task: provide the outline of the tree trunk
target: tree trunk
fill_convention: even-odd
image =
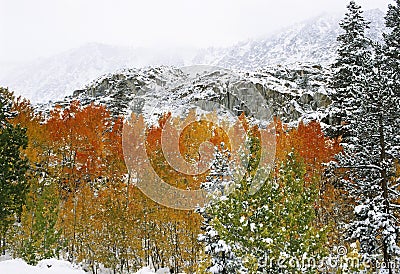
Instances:
[[[5,255],[5,247],[3,243],[3,237],[4,236],[0,235],[0,250],[2,255]]]
[[[382,111],[380,111],[379,116],[379,126],[380,148],[380,156],[381,178],[381,187],[383,192],[384,204],[384,206],[385,212],[388,216],[390,212],[390,207],[388,191],[388,180],[386,172],[386,169],[383,163],[384,163],[386,153],[385,148],[385,138],[383,128],[383,115]],[[391,257],[388,251],[389,247],[385,238],[383,238],[383,252],[385,265],[388,270],[389,270],[389,274],[392,274],[392,271],[390,261]]]

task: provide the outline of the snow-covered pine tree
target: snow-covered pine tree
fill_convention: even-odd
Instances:
[[[349,11],[345,14],[345,18],[339,23],[344,32],[337,37],[338,45],[336,61],[332,64],[333,74],[330,83],[331,87],[336,91],[332,96],[333,103],[330,112],[333,117],[335,126],[331,129],[334,135],[347,135],[352,133],[348,130],[352,128],[344,123],[344,119],[347,124],[350,123],[348,112],[357,113],[362,102],[362,96],[363,90],[367,84],[366,80],[363,76],[370,67],[369,63],[371,59],[370,41],[365,37],[365,31],[368,27],[369,23],[365,21],[360,7],[352,0],[347,7]]]
[[[16,219],[17,215],[21,215],[22,206],[25,202],[25,196],[28,190],[28,184],[25,175],[28,168],[27,160],[21,155],[21,149],[25,148],[27,144],[26,130],[18,126],[14,126],[8,121],[13,115],[11,109],[13,101],[13,94],[6,89],[0,87],[0,251],[5,252],[6,234],[9,227]]]
[[[394,161],[398,160],[399,128],[399,93],[389,88],[387,84],[393,81],[391,73],[387,73],[387,67],[381,46],[377,44],[373,47],[365,37],[364,33],[367,25],[361,14],[360,8],[353,1],[348,5],[349,10],[341,24],[345,32],[339,38],[338,58],[334,66],[335,70],[332,79],[333,86],[336,90],[332,106],[333,114],[339,116],[342,123],[338,128],[345,134],[342,145],[345,151],[337,156],[337,166],[346,169],[342,182],[355,202],[355,218],[347,225],[349,240],[361,242],[361,253],[364,259],[383,261],[390,274],[394,272],[389,263],[394,263],[400,253],[397,243],[399,230],[394,210],[399,207],[394,202],[399,199],[398,187],[394,183],[392,179],[394,172]]]
[[[232,250],[230,246],[220,237],[217,231],[214,227],[212,215],[208,214],[205,207],[197,210],[204,219],[202,226],[203,233],[199,235],[198,240],[205,245],[205,252],[211,259],[211,263],[206,269],[207,273],[223,274],[240,273],[241,266],[240,261],[235,255]]]
[[[323,245],[326,240],[324,228],[318,228],[314,226],[315,218],[315,208],[318,192],[315,182],[307,182],[305,178],[306,170],[301,158],[291,151],[285,160],[279,163],[279,173],[271,174],[258,192],[252,195],[245,191],[245,187],[238,188],[224,200],[216,205],[214,214],[219,222],[216,229],[228,243],[235,248],[234,252],[241,257],[245,266],[249,269],[249,273],[314,273],[316,265],[293,265],[293,260],[300,263],[303,255],[307,254],[315,259],[323,257],[324,251]]]
[[[386,27],[390,30],[389,33],[383,34],[385,43],[385,64],[387,65],[386,70],[390,71],[391,77],[390,81],[388,84],[394,92],[395,91],[400,92],[400,0],[396,0],[396,5],[389,5],[387,14],[385,18],[386,22]]]
[[[232,191],[227,195],[222,195],[220,199],[214,199],[208,206],[209,210],[209,214],[213,217],[212,226],[218,233],[219,237],[223,239],[231,247],[237,258],[238,265],[236,273],[257,273],[258,263],[258,255],[260,250],[255,248],[255,241],[259,240],[251,237],[255,235],[249,232],[253,229],[250,224],[244,225],[243,221],[243,217],[253,213],[250,208],[255,202],[250,192],[253,177],[258,165],[260,148],[260,141],[256,136],[255,132],[251,131],[248,136],[250,151],[249,159],[246,173],[243,178],[232,185]],[[215,167],[210,168],[215,170]]]
[[[202,230],[205,232],[199,235],[198,240],[205,245],[205,254],[209,255],[211,259],[211,265],[207,266],[206,271],[210,273],[223,274],[240,273],[241,266],[240,262],[233,252],[231,248],[219,235],[215,227],[213,209],[213,205],[221,199],[225,199],[226,192],[233,183],[233,176],[230,167],[230,152],[225,147],[224,143],[221,143],[221,149],[215,148],[214,159],[211,165],[209,174],[206,182],[202,183],[201,188],[207,191],[209,198],[208,203],[202,208],[197,209],[197,211],[203,218]]]
[[[315,258],[322,257],[324,250],[322,246],[326,239],[324,229],[315,227],[315,206],[318,190],[315,183],[306,180],[306,169],[302,159],[292,151],[280,165],[279,174],[271,174],[266,178],[261,178],[265,183],[261,184],[261,189],[254,194],[251,189],[259,159],[261,146],[260,140],[255,133],[249,133],[249,139],[250,155],[246,173],[242,179],[235,183],[234,189],[227,195],[211,204],[207,213],[212,216],[212,227],[225,242],[231,247],[237,258],[239,258],[245,273],[287,273],[291,273],[302,266],[291,266],[290,259],[300,258],[305,254],[311,255]],[[313,265],[300,270],[307,273],[314,271]],[[293,267],[289,271],[287,267]]]
[[[210,171],[207,177],[206,181],[201,184],[202,189],[206,190],[207,194],[211,200],[216,199],[223,199],[229,189],[234,183],[232,171],[230,166],[231,164],[230,160],[231,156],[229,150],[225,148],[225,144],[222,142],[219,149],[218,147],[215,147],[214,155],[214,159],[210,167]]]
[[[386,93],[385,95],[391,98],[392,103],[386,111],[391,112],[390,116],[399,119],[399,108],[400,102],[395,100],[399,100],[400,92],[400,0],[396,0],[396,5],[389,5],[387,14],[385,18],[387,27],[390,31],[383,35],[385,43],[383,47],[383,56],[381,64],[383,69],[384,78],[382,82],[384,85]],[[393,141],[400,145],[399,134],[399,128],[400,122],[399,120],[391,122],[398,127],[392,127],[393,131],[392,136],[397,139]],[[399,154],[399,146],[392,146],[390,153],[394,153]]]
[[[386,17],[386,25],[390,32],[384,35],[384,39],[385,43],[383,49],[383,56],[381,64],[385,72],[381,73],[385,76],[382,81],[385,87],[386,97],[390,97],[391,104],[384,107],[386,113],[387,111],[392,121],[391,134],[393,139],[391,145],[386,153],[390,154],[394,158],[399,159],[400,149],[400,119],[399,115],[400,101],[400,0],[396,0],[396,5],[389,5],[388,11]]]

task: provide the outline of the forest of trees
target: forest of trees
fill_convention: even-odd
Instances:
[[[181,189],[204,189],[208,194],[207,202],[194,210],[179,210],[160,205],[149,198],[136,186],[137,174],[129,172],[123,154],[123,117],[115,117],[104,106],[93,104],[83,106],[76,100],[66,107],[57,106],[48,113],[41,113],[27,100],[15,97],[7,88],[0,88],[0,251],[34,264],[45,258],[62,258],[81,265],[88,271],[96,274],[102,268],[108,268],[114,273],[129,273],[149,264],[154,268],[169,267],[173,273],[357,273],[373,273],[384,268],[389,274],[400,273],[400,46],[400,0],[396,0],[394,5],[390,5],[385,19],[388,32],[383,35],[383,43],[372,42],[364,35],[368,26],[358,5],[352,0],[341,24],[343,31],[338,38],[339,45],[329,85],[334,91],[329,112],[330,126],[313,121],[290,127],[275,117],[273,124],[276,135],[276,153],[272,169],[262,180],[259,191],[253,193],[251,189],[263,145],[260,141],[260,129],[242,114],[241,118],[250,152],[244,176],[238,181],[234,180],[235,163],[231,158],[229,141],[221,131],[207,132],[200,126],[181,138],[179,145],[188,161],[198,161],[198,145],[206,139],[215,145],[214,159],[208,172],[197,176],[179,176],[167,165],[161,145],[161,133],[166,120],[171,114],[160,117],[159,124],[148,127],[141,116],[133,117],[135,132],[145,132],[147,152],[151,164],[164,181]],[[336,259],[343,263],[316,265],[297,263],[308,258],[329,262]],[[174,117],[182,123],[194,117]],[[346,254],[340,253],[337,247],[345,248]]]

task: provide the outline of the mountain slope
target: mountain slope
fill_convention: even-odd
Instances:
[[[93,102],[105,105],[115,115],[126,114],[130,112],[143,115],[149,124],[155,124],[161,115],[170,112],[174,115],[185,116],[190,108],[197,108],[200,112],[218,110],[220,115],[232,117],[244,112],[260,121],[268,120],[272,114],[278,116],[285,122],[296,122],[300,119],[313,119],[322,120],[326,118],[325,110],[331,102],[329,96],[330,92],[325,83],[330,71],[318,66],[276,67],[268,67],[252,72],[237,72],[210,66],[195,66],[179,69],[172,67],[163,66],[134,69],[129,69],[103,76],[94,81],[84,89],[75,91],[73,95],[53,104],[45,104],[40,107],[46,112],[56,105],[68,106],[72,100],[79,100],[84,106]]]
[[[31,63],[19,66],[8,72],[0,75],[0,85],[7,86],[18,94],[28,98],[34,102],[45,102],[51,100],[58,100],[68,95],[71,95],[74,90],[83,88],[88,83],[92,80],[104,74],[115,71],[119,69],[152,65],[173,65],[180,66],[184,65],[183,55],[178,50],[162,51],[140,48],[119,47],[95,43],[90,43],[76,49],[73,49],[49,58],[41,59]]]
[[[231,69],[247,69],[251,70],[269,65],[300,63],[308,63],[329,64],[335,58],[336,38],[340,32],[339,21],[344,16],[326,14],[293,26],[266,38],[245,41],[228,48],[206,49],[198,51],[191,49],[160,50],[139,48],[117,47],[94,43],[48,58],[18,67],[11,71],[6,72],[4,68],[0,71],[0,86],[7,86],[18,94],[31,99],[34,103],[60,99],[67,95],[71,95],[74,90],[82,89],[92,80],[104,74],[114,72],[120,69],[156,65],[169,65],[178,66],[198,64],[214,65]],[[379,10],[371,10],[364,13],[366,18],[372,22],[368,35],[378,41],[384,28],[384,14]]]
[[[324,14],[286,29],[271,36],[264,39],[252,40],[241,42],[229,48],[211,49],[203,50],[194,58],[194,62],[230,68],[241,69],[253,69],[267,65],[288,64],[299,62],[300,63],[308,63],[330,64],[335,58],[335,52],[337,45],[336,38],[341,32],[339,23],[343,16],[340,14]],[[382,39],[381,34],[385,29],[384,18],[384,13],[378,9],[370,10],[365,12],[366,19],[371,22],[367,35],[372,39],[378,41]]]

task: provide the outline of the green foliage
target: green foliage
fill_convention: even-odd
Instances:
[[[326,241],[326,234],[324,228],[319,229],[315,225],[315,206],[318,196],[317,183],[313,181],[309,182],[305,180],[306,170],[301,158],[293,152],[289,153],[284,161],[278,164],[279,170],[276,174],[272,174],[266,180],[259,191],[252,195],[250,185],[258,163],[260,145],[255,135],[251,135],[251,148],[252,152],[247,174],[241,181],[239,187],[232,192],[227,198],[218,201],[211,206],[210,212],[214,218],[213,222],[216,230],[222,239],[226,241],[241,260],[249,273],[279,273],[284,269],[302,273],[313,270],[313,266],[303,269],[297,265],[293,265],[293,260],[301,264],[303,255],[318,260],[325,254],[324,245]]]
[[[271,272],[279,272],[282,268],[282,264],[292,271],[299,271],[304,266],[304,270],[312,270],[312,266],[302,265],[302,260],[304,255],[317,260],[321,259],[324,253],[325,233],[324,229],[319,229],[314,227],[315,215],[315,210],[314,206],[318,197],[318,190],[315,182],[307,182],[304,180],[306,173],[305,166],[296,155],[292,152],[288,156],[286,162],[280,163],[280,168],[277,177],[271,180],[266,182],[264,191],[260,191],[259,204],[259,218],[266,221],[259,231],[262,236],[263,248],[267,250],[269,260],[265,266]],[[295,259],[296,264],[300,262],[300,265],[293,265],[290,259]]]
[[[239,271],[242,267],[241,260],[236,257],[231,248],[219,235],[215,229],[215,225],[213,222],[214,216],[207,212],[213,209],[213,204],[225,199],[226,192],[230,187],[234,187],[233,175],[230,169],[230,151],[224,148],[224,143],[221,143],[222,152],[217,149],[214,154],[214,160],[211,166],[209,175],[207,177],[207,181],[200,186],[207,191],[211,199],[205,206],[204,208],[200,208],[196,211],[203,217],[203,225],[202,227],[203,233],[199,235],[198,240],[205,245],[205,253],[211,258],[203,264],[206,268],[207,273],[221,274],[234,273],[240,273]]]
[[[55,184],[49,180],[40,179],[38,184],[33,187],[28,195],[26,204],[21,217],[21,226],[18,226],[15,230],[14,241],[19,245],[15,247],[15,252],[18,257],[21,257],[30,264],[34,264],[43,259],[58,257],[61,247],[59,241],[60,234],[56,229],[56,225],[58,217],[58,211],[59,201],[56,184]]]
[[[28,168],[27,160],[21,155],[21,149],[25,148],[27,144],[27,139],[25,130],[18,125],[14,126],[8,121],[12,116],[11,109],[13,98],[12,94],[6,89],[0,88],[0,239],[4,239],[6,233],[9,227],[16,219],[20,214],[25,200],[25,196],[28,190],[28,184],[25,177],[25,174]]]

